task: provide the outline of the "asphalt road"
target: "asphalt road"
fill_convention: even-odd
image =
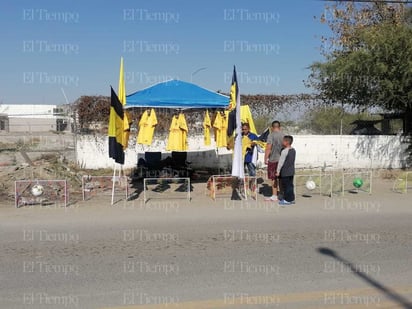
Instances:
[[[198,191],[191,202],[180,200],[152,200],[145,205],[138,201],[123,203],[110,207],[107,197],[98,197],[86,203],[79,203],[66,209],[33,207],[18,209],[0,207],[0,308],[333,308],[412,308],[412,207],[411,196],[392,193],[351,195],[344,198],[303,197],[293,207],[281,208],[270,202],[233,202],[226,200],[212,201]]]

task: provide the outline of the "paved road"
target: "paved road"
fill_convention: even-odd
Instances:
[[[269,202],[238,202],[222,201],[214,202],[196,194],[192,202],[169,200],[150,201],[145,205],[138,201],[121,203],[109,208],[107,197],[99,197],[87,203],[80,203],[65,210],[61,209],[33,207],[29,209],[0,208],[0,308],[412,308],[412,208],[411,195],[377,194],[370,196],[363,194],[334,199],[318,197],[302,199],[294,207],[280,208]]]

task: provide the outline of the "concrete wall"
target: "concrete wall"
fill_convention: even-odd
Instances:
[[[13,117],[9,117],[9,132],[40,132],[51,131],[56,130],[56,118],[31,118]]]
[[[107,168],[113,167],[113,160],[108,157],[108,142],[107,137],[103,137],[87,135],[77,137],[77,163],[82,167],[90,169]],[[203,136],[198,137],[188,137],[190,150],[188,152],[188,161],[192,162],[192,167],[219,167],[223,169],[231,167],[231,153],[223,148],[217,150],[212,147],[205,147],[202,145],[203,141]],[[151,146],[136,145],[135,140],[131,140],[128,148],[125,153],[125,168],[131,168],[136,166],[138,158],[144,157],[144,151],[162,151],[162,158],[170,157],[170,152],[165,151],[166,145],[166,139],[154,141]]]
[[[398,168],[405,167],[406,158],[404,153],[407,146],[402,143],[402,138],[398,136],[341,136],[297,135],[295,139],[294,146],[297,152],[297,167],[304,167],[311,168],[325,166],[336,168]],[[113,167],[113,160],[108,157],[108,146],[107,137],[87,136],[79,136],[77,140],[77,157],[78,163],[81,167],[92,169]],[[212,146],[207,148],[202,146],[203,136],[189,138],[189,146],[188,159],[194,167],[218,167],[222,169],[231,168],[231,153],[224,148],[217,150]],[[126,151],[126,157],[125,168],[130,168],[136,166],[138,156],[143,156],[144,151],[163,151],[165,147],[165,140],[154,143],[150,148],[131,143]],[[260,154],[258,164],[263,165],[263,154]],[[170,153],[164,152],[162,156],[166,157]]]
[[[330,166],[334,168],[400,168],[405,167],[406,161],[406,156],[405,152],[407,145],[402,142],[403,137],[390,135],[376,136],[355,136],[351,135],[335,136],[303,135],[305,136],[295,136],[295,147],[297,151],[297,165],[301,167],[309,167]]]

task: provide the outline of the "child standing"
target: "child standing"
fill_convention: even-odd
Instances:
[[[285,135],[283,139],[283,149],[279,161],[276,174],[280,179],[281,185],[284,191],[284,199],[279,201],[279,205],[285,206],[290,205],[295,203],[294,185],[295,163],[296,153],[295,149],[291,146],[293,142],[293,137],[289,135]]]

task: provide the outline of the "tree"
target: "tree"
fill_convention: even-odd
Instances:
[[[80,130],[88,127],[91,123],[102,122],[108,122],[109,115],[110,109],[110,98],[103,96],[82,96],[74,102],[74,110],[77,114],[78,122]]]
[[[317,106],[309,110],[305,115],[303,122],[303,128],[315,134],[329,135],[350,134],[354,128],[353,122],[359,120],[376,120],[377,117],[364,113],[355,113],[349,112],[342,108],[342,107],[325,105],[327,106]]]
[[[404,133],[412,133],[412,40],[411,13],[410,8],[403,4],[386,4],[382,2],[377,2],[370,4],[338,3],[327,8],[325,12],[321,17],[321,22],[326,23],[334,34],[329,38],[322,37],[323,46],[322,53],[325,58],[325,62],[317,62],[311,65],[311,72],[307,84],[318,91],[321,99],[327,102],[345,104],[364,109],[372,107],[378,107],[388,111],[401,112],[405,114],[405,122]]]

